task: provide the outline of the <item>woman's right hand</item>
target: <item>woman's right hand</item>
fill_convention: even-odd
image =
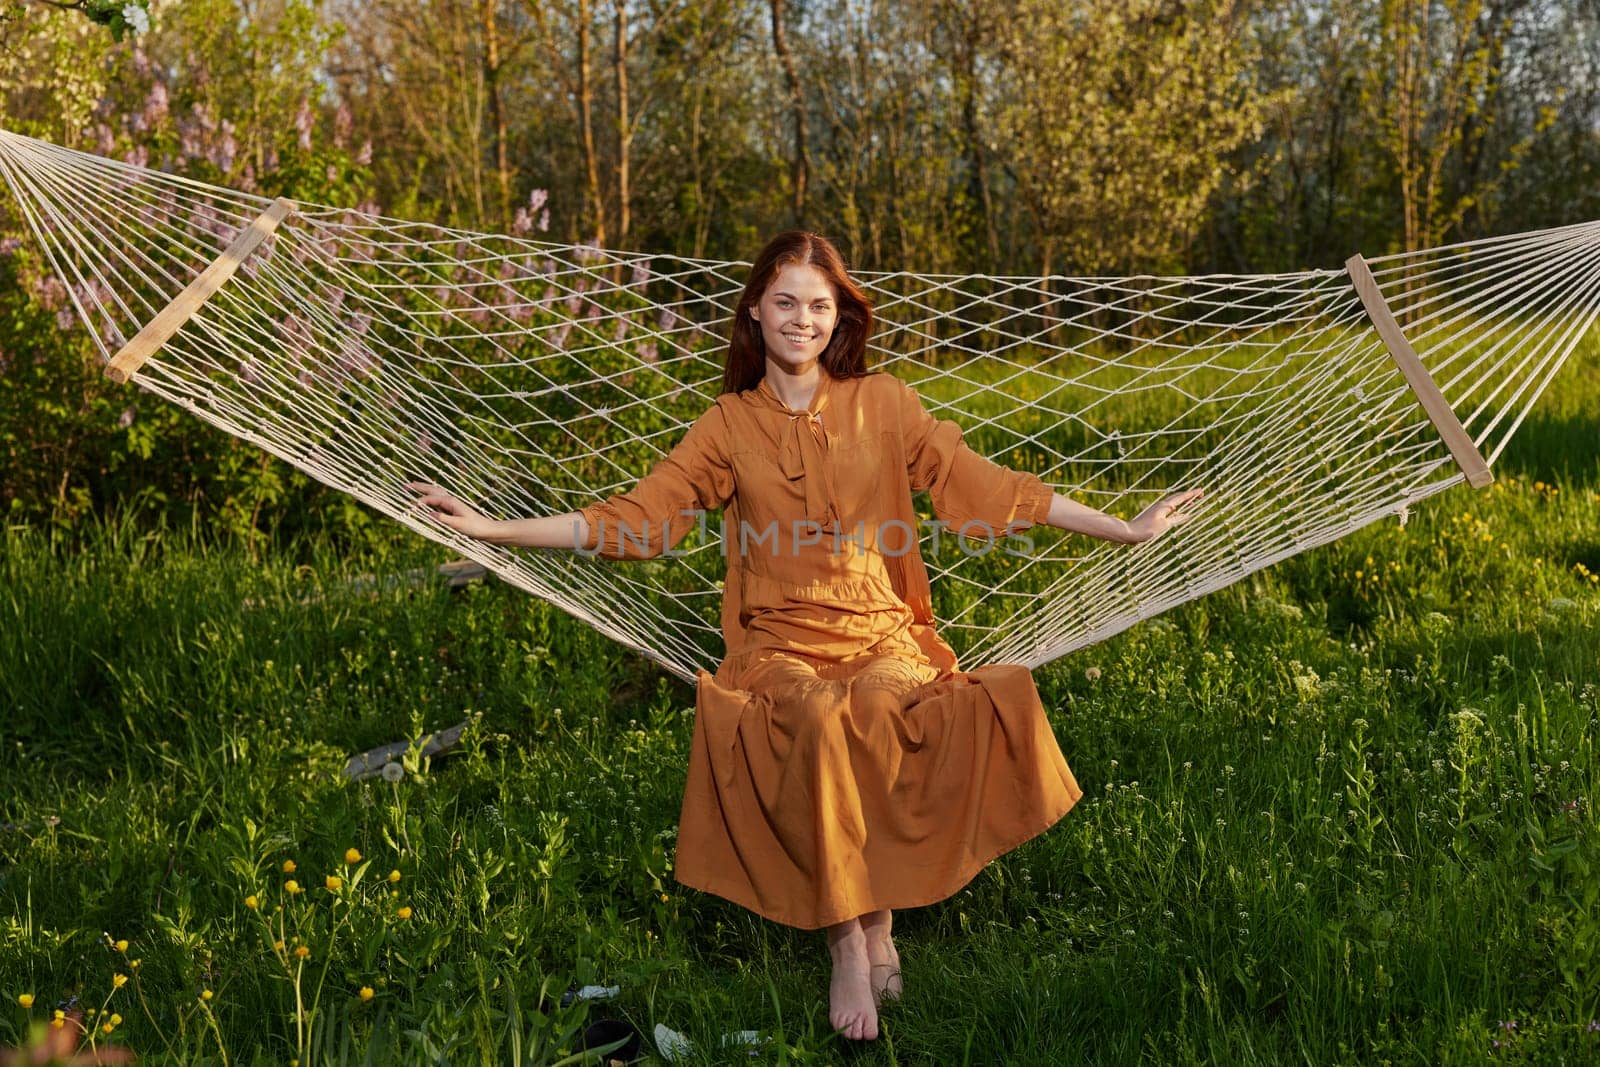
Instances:
[[[404,487],[420,494],[413,504],[442,524],[466,536],[481,540],[491,540],[500,525],[497,521],[487,518],[442,488],[430,483],[418,482],[407,482]]]

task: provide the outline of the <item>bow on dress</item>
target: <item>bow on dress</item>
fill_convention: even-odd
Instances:
[[[815,397],[816,410],[796,411],[783,402],[763,378],[761,386],[787,417],[787,424],[781,434],[778,461],[781,472],[790,482],[801,481],[804,489],[806,518],[817,525],[824,533],[837,534],[842,518],[835,493],[832,466],[827,454],[831,451],[830,436],[822,426],[821,417],[826,395]],[[825,390],[826,372],[817,386],[819,392]]]

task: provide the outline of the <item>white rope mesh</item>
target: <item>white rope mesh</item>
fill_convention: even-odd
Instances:
[[[715,515],[669,559],[603,563],[570,553],[503,549],[467,539],[415,512],[405,481],[431,480],[497,518],[566,512],[631,487],[720,392],[724,332],[748,265],[567,246],[302,205],[136,375],[134,382],[470,558],[688,679],[720,660],[721,524]],[[981,552],[947,532],[922,538],[941,629],[967,668],[996,661],[1039,665],[1458,484],[1463,476],[1373,327],[1344,270],[1256,276],[1039,278],[857,273],[881,320],[869,361],[914,385],[933,414],[960,422],[969,444],[999,463],[1030,470],[1088,504],[1130,516],[1172,488],[1204,485],[1208,494],[1181,530],[1132,550],[1034,527],[1031,553]],[[1384,298],[1481,454],[1492,464],[1575,346],[1586,339],[1600,304],[1600,224],[1592,223],[1369,260]],[[108,360],[269,205],[267,200],[0,132],[0,173],[102,354]]]

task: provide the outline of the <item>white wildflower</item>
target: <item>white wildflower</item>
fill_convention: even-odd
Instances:
[[[121,13],[123,20],[133,34],[147,34],[150,28],[148,11],[143,7],[137,4],[130,3],[123,7]]]

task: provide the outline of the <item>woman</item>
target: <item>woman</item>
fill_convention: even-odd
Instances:
[[[724,659],[715,674],[698,673],[696,725],[679,830],[675,875],[681,883],[725,897],[773,920],[806,929],[826,928],[832,966],[829,1022],[849,1039],[875,1039],[878,1003],[903,989],[891,931],[892,909],[930,904],[956,893],[989,861],[1050,827],[1081,797],[1026,667],[1001,664],[960,672],[951,648],[936,634],[911,493],[927,489],[940,520],[991,545],[1037,523],[1121,543],[1145,542],[1186,517],[1180,510],[1201,491],[1172,494],[1129,523],[1056,494],[1035,475],[995,465],[965,446],[957,423],[935,420],[899,378],[864,367],[872,311],[830,241],[793,230],[776,236],[756,259],[735,314],[721,397],[633,489],[574,512],[543,518],[490,521],[434,485],[412,483],[438,521],[466,535],[501,545],[588,550],[609,559],[649,558],[677,545],[703,510],[724,508]]]

